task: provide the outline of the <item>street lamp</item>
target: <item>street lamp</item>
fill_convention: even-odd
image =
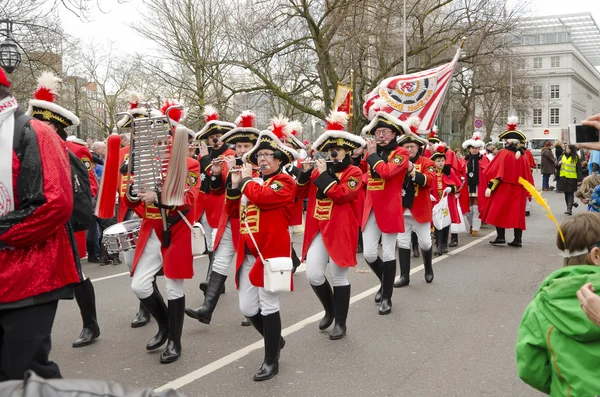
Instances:
[[[18,47],[14,40],[10,36],[13,29],[13,22],[9,20],[0,20],[0,26],[5,25],[4,29],[1,29],[0,32],[5,36],[5,40],[0,46],[0,65],[7,73],[11,73],[17,68],[21,61],[21,55],[18,50]]]

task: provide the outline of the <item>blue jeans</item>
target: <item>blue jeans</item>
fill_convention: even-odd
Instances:
[[[542,188],[544,189],[548,189],[550,188],[549,183],[550,176],[553,174],[543,174]]]

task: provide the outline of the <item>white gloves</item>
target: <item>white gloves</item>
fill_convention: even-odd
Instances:
[[[485,195],[488,199],[491,196],[492,190],[489,188],[487,188],[485,192]]]
[[[452,188],[451,187],[447,187],[444,189],[444,193],[449,194],[452,192]]]
[[[430,193],[430,200],[433,202],[437,201],[436,200],[436,198],[432,195]]]

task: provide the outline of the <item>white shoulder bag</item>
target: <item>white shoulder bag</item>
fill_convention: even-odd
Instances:
[[[191,230],[192,254],[194,257],[203,254],[205,251],[205,232],[202,225],[197,222],[192,226],[188,220],[182,212],[178,210],[178,214],[180,215],[182,219]]]
[[[244,222],[246,228],[264,266],[264,289],[269,292],[275,293],[284,292],[290,292],[291,288],[293,263],[291,257],[278,257],[265,259],[262,255],[255,240],[247,222]]]

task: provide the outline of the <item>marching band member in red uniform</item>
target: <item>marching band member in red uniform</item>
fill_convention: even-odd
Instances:
[[[209,258],[209,274],[211,270],[214,257],[213,253],[214,233],[218,227],[220,218],[223,210],[225,200],[224,193],[219,194],[211,193],[210,182],[218,177],[213,175],[211,169],[213,160],[222,159],[227,156],[234,156],[236,153],[220,140],[222,135],[234,129],[236,125],[228,122],[220,121],[218,113],[216,109],[210,106],[206,106],[204,110],[204,115],[206,123],[204,127],[196,134],[195,140],[201,143],[199,154],[200,170],[201,170],[200,181],[200,193],[196,205],[196,209],[200,222],[204,228]],[[207,282],[201,282],[200,289],[206,293]],[[227,175],[221,174],[222,179]]]
[[[168,340],[167,346],[160,358],[160,363],[170,363],[176,361],[181,354],[181,336],[184,316],[185,298],[183,287],[184,279],[191,279],[194,275],[191,235],[191,231],[180,216],[185,216],[189,223],[195,223],[196,216],[193,206],[199,193],[197,185],[184,185],[179,181],[196,182],[192,175],[199,175],[198,162],[186,156],[190,136],[194,132],[179,124],[174,130],[173,146],[161,198],[153,191],[141,191],[137,197],[133,197],[131,186],[126,196],[128,203],[131,207],[143,206],[145,212],[140,229],[131,272],[132,277],[131,288],[158,323],[159,329],[157,334],[146,346],[146,350],[154,350],[160,347]],[[153,285],[154,276],[162,267],[164,271],[166,292],[168,300],[168,309],[160,295]],[[165,231],[163,219],[164,215],[167,227]]]
[[[73,208],[73,195],[69,157],[63,141],[47,124],[36,118],[28,119],[19,108],[4,70],[0,67],[0,185],[1,189],[0,224],[0,313],[0,327],[2,336],[0,340],[0,381],[23,379],[27,370],[33,370],[41,378],[62,378],[57,364],[49,359],[51,347],[51,334],[59,299],[73,299],[73,284],[81,283],[79,263],[72,229],[69,222]],[[53,113],[47,113],[51,120]]]
[[[284,133],[281,128],[274,128],[273,131],[262,131],[255,146],[243,158],[245,163],[240,172],[231,173],[231,185],[227,188],[226,203],[230,214],[239,211],[240,223],[240,236],[237,248],[236,271],[236,284],[238,288],[240,310],[264,338],[265,350],[264,361],[259,370],[254,376],[254,381],[263,381],[271,378],[278,373],[279,350],[285,343],[281,335],[281,324],[279,294],[264,290],[264,265],[258,253],[264,258],[289,257],[291,243],[288,229],[297,186],[293,178],[282,172],[282,166],[292,162],[298,158],[298,153],[281,142]],[[252,179],[253,165],[261,168],[262,179]],[[290,284],[294,280],[290,275]]]
[[[55,103],[57,87],[61,80],[50,72],[45,72],[38,78],[38,87],[34,94],[34,99],[30,100],[27,115],[44,122],[52,128],[63,140],[67,140],[67,134],[65,128],[79,125],[79,118],[71,112]],[[92,343],[99,337],[100,333],[97,320],[94,288],[90,279],[83,275],[83,282],[77,285],[74,290],[77,303],[79,307],[83,323],[83,328],[78,339],[73,342],[73,347],[79,347],[86,346]],[[91,153],[86,146],[66,141],[67,149],[81,159],[88,170],[89,181],[93,198],[97,193],[98,187],[94,172],[91,166]],[[74,233],[77,244],[78,259],[85,257],[86,243],[86,231],[79,231]]]
[[[471,226],[471,235],[478,237],[481,226],[481,220],[479,216],[485,205],[486,198],[485,193],[487,186],[487,181],[485,175],[485,169],[490,161],[483,150],[484,144],[479,133],[475,132],[472,138],[463,142],[462,147],[469,152],[464,158],[466,162],[465,173],[465,183],[460,192],[460,202],[463,213],[469,213],[468,219]]]
[[[485,194],[488,199],[481,217],[482,221],[495,226],[497,231],[497,238],[489,243],[496,245],[505,244],[505,228],[514,228],[514,240],[507,245],[514,247],[522,247],[522,232],[526,229],[525,208],[528,193],[518,181],[520,176],[529,182],[533,183],[530,165],[526,158],[521,156],[521,152],[518,147],[518,142],[527,140],[522,132],[517,130],[517,117],[509,117],[508,129],[498,138],[506,140],[505,148],[499,151],[485,171],[488,182],[488,187]]]
[[[306,145],[297,138],[297,135],[302,133],[302,124],[298,121],[290,121],[280,116],[280,117],[272,120],[272,125],[284,123],[285,125],[283,129],[284,135],[282,142],[287,146],[301,153],[305,153]],[[294,233],[294,228],[298,227],[302,228],[303,220],[303,200],[296,196],[294,205],[292,209],[292,218],[290,224],[289,231],[292,237]],[[302,167],[303,158],[298,158],[297,160],[283,167],[283,171],[297,180],[302,171],[300,167]],[[293,241],[291,249],[294,271],[301,263],[293,246]]]
[[[212,316],[218,302],[221,292],[226,281],[229,267],[235,255],[239,240],[240,230],[239,213],[230,215],[224,207],[217,231],[214,244],[214,259],[203,303],[201,307],[197,309],[186,308],[185,314],[205,324],[210,324]],[[255,114],[245,110],[236,120],[236,128],[224,134],[220,139],[226,145],[235,145],[235,151],[236,157],[231,156],[225,157],[226,162],[214,163],[211,169],[212,173],[216,178],[211,180],[211,193],[222,194],[230,183],[232,177],[229,172],[233,166],[242,166],[241,158],[254,147],[260,133],[255,127]],[[226,183],[222,182],[221,174],[227,176]],[[258,176],[257,172],[252,176]]]
[[[346,333],[346,321],[349,307],[351,287],[347,277],[348,270],[356,265],[356,255],[358,227],[358,196],[362,187],[362,171],[351,163],[349,154],[355,149],[366,145],[364,139],[345,131],[348,115],[343,112],[333,112],[327,119],[327,129],[312,145],[316,151],[329,153],[329,163],[322,159],[317,161],[317,169],[311,164],[304,164],[304,171],[297,181],[300,198],[309,198],[303,245],[302,258],[306,260],[306,275],[313,290],[325,308],[325,315],[319,325],[319,330],[326,330],[335,321],[335,325],[330,335],[331,340],[343,339]],[[329,261],[333,290],[324,273]]]
[[[446,155],[449,151],[444,146],[439,144],[430,159],[435,163],[434,182],[432,192],[435,199],[434,206],[438,203],[444,194],[448,195],[448,208],[452,223],[460,223],[460,216],[457,204],[457,200],[455,194],[462,185],[462,182],[460,177],[453,168],[445,164]],[[436,237],[436,250],[435,255],[439,256],[447,252],[447,243],[450,226],[448,226],[442,230],[435,229]]]
[[[411,117],[407,121],[411,131],[400,137],[398,144],[408,151],[409,159],[413,166],[411,172],[405,175],[402,188],[402,201],[404,224],[405,230],[397,235],[398,253],[401,277],[393,286],[399,288],[410,284],[411,239],[412,233],[416,234],[418,243],[423,255],[426,282],[430,284],[433,280],[432,257],[432,245],[430,229],[432,218],[432,206],[430,196],[430,192],[434,182],[434,164],[430,159],[419,155],[428,142],[417,135],[420,119]]]
[[[134,218],[134,215],[140,218],[144,218],[144,211],[143,206],[138,206],[131,208],[128,206],[126,196],[129,183],[134,183],[134,174],[128,175],[128,167],[130,152],[130,145],[128,144],[121,148],[119,161],[121,165],[120,172],[120,182],[117,215],[118,222],[128,221]],[[155,109],[143,106],[141,102],[143,97],[138,93],[132,93],[130,99],[128,112],[136,119],[151,117],[158,117],[163,114]],[[131,328],[136,328],[144,326],[149,323],[151,317],[150,313],[140,300],[138,312],[131,322]],[[123,259],[129,270],[132,268],[134,257],[134,250],[123,252]],[[116,123],[119,129],[131,127],[132,118],[125,116]],[[157,292],[156,279],[153,280],[154,287]]]
[[[395,250],[397,234],[405,231],[403,214],[404,210],[402,203],[402,186],[406,173],[414,171],[412,165],[409,166],[409,152],[398,145],[396,137],[401,134],[410,132],[409,126],[403,122],[382,111],[386,106],[385,100],[381,101],[377,100],[373,105],[375,113],[370,123],[362,129],[363,134],[373,135],[376,139],[367,139],[367,153],[360,165],[361,170],[368,175],[367,184],[367,192],[362,222],[364,253],[364,258],[381,282],[381,287],[375,297],[375,302],[380,303],[379,314],[384,315],[391,313],[392,304],[391,300],[396,269]],[[378,241],[381,236],[382,257],[378,257]],[[354,151],[355,156],[362,154],[362,147]]]

